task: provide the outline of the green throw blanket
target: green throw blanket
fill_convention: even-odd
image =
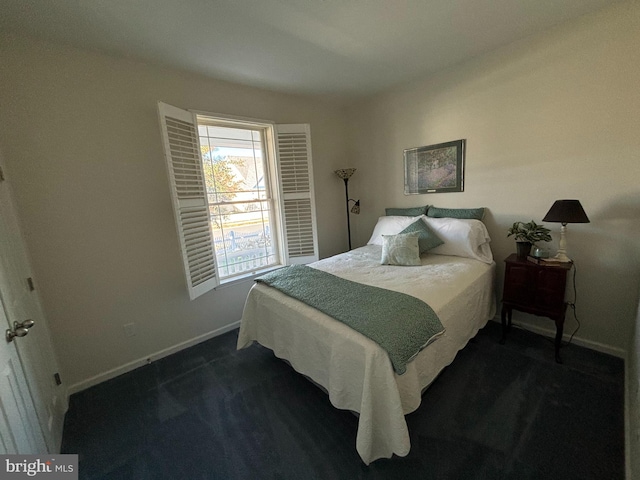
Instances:
[[[263,283],[307,304],[340,321],[378,343],[388,353],[394,369],[399,374],[405,373],[407,363],[435,338],[445,331],[436,314],[426,303],[412,296],[377,287],[361,284],[303,265],[293,265],[276,270],[257,278],[257,282]]]

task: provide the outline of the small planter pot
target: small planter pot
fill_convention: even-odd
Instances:
[[[528,242],[516,242],[517,250],[517,257],[521,259],[526,259],[528,255],[529,255],[531,250],[532,244]]]

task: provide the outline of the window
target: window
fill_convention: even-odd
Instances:
[[[277,232],[270,182],[268,176],[269,167],[266,143],[270,127],[255,125],[238,126],[210,117],[197,116],[200,147],[219,277],[223,280],[251,271],[279,264],[277,239],[271,236]]]
[[[318,259],[309,134],[308,125],[276,125],[269,122],[233,119],[212,115],[196,114],[159,102],[159,110],[176,221],[189,292],[192,299],[222,283],[256,273],[261,270],[291,263],[306,263]]]

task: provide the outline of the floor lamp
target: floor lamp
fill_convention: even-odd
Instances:
[[[349,198],[348,189],[348,182],[350,177],[355,173],[356,169],[354,168],[347,168],[345,169],[340,169],[335,171],[335,174],[340,178],[344,180],[345,190],[346,206],[348,237],[349,251],[352,247],[351,243],[350,222],[350,213],[359,214],[360,212],[360,200],[354,200]],[[350,202],[354,202],[353,206],[350,210]]]

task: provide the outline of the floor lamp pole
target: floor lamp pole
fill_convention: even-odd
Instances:
[[[348,187],[348,178],[345,178],[344,181],[345,185],[346,207],[347,220],[348,234],[348,240],[349,250],[351,250],[351,243],[350,222],[349,200]]]

